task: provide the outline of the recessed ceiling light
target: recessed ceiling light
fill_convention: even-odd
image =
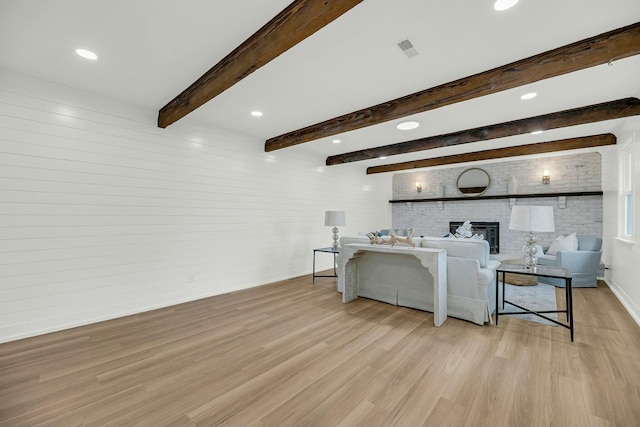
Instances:
[[[259,117],[263,116],[263,113],[259,111],[252,111],[251,114],[252,116]]]
[[[534,92],[530,92],[521,96],[521,99],[524,100],[528,100],[536,97],[537,95],[538,94]]]
[[[386,156],[380,156],[379,159],[384,160],[386,159]]]
[[[335,144],[341,143],[341,140],[339,139],[335,139],[331,141]]]
[[[86,59],[92,60],[96,60],[98,57],[95,53],[85,49],[76,49],[76,53],[80,56]]]
[[[409,130],[417,128],[420,124],[418,122],[414,121],[405,121],[407,122],[402,122],[397,125],[397,129],[404,130]]]
[[[500,11],[506,10],[514,6],[518,1],[519,0],[497,0],[494,4],[494,9]]]
[[[542,130],[539,130],[531,132],[532,135],[537,135],[543,133],[543,131]]]

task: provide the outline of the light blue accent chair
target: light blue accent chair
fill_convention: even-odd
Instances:
[[[406,229],[396,229],[395,231],[397,236],[407,236],[408,232],[408,230]],[[378,233],[379,236],[389,236],[391,231],[391,229],[381,229]]]
[[[578,247],[577,251],[558,251],[556,255],[542,255],[538,257],[538,265],[543,265],[561,267],[568,269],[571,273],[572,277],[572,287],[597,287],[597,276],[600,266],[602,239],[597,237],[580,235],[577,235]],[[544,283],[551,284],[558,287],[565,287],[565,281],[562,279],[539,277],[538,281]]]

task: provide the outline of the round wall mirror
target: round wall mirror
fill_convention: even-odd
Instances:
[[[460,174],[457,181],[457,188],[466,196],[478,196],[484,193],[488,187],[490,182],[490,178],[486,171],[478,168],[470,168]]]

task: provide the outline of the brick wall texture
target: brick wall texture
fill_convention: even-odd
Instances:
[[[518,183],[518,194],[530,194],[578,191],[601,191],[601,153],[581,154],[484,164],[478,167],[486,171],[490,177],[490,184],[484,195],[507,195],[507,183],[513,175]],[[487,200],[473,200],[471,196],[468,201],[392,203],[392,228],[414,227],[414,235],[442,236],[449,231],[449,221],[496,221],[500,223],[500,254],[495,257],[501,259],[519,256],[523,243],[524,232],[508,230],[511,210],[509,199]],[[515,199],[518,205],[549,205],[554,207],[555,233],[538,233],[538,242],[547,247],[558,234],[576,233],[602,237],[602,223],[603,213],[602,196],[566,197],[566,208],[560,208],[557,197]],[[456,187],[457,178],[464,171],[474,166],[467,166],[396,174],[393,178],[393,199],[416,199],[437,197],[436,188],[439,183],[444,186],[444,197],[459,197],[463,195]],[[542,184],[543,170],[550,170],[551,184]],[[421,181],[423,189],[421,193],[416,192],[415,181]]]

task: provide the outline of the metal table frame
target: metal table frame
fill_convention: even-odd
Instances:
[[[330,277],[337,278],[336,261],[336,256],[339,252],[339,250],[334,250],[333,247],[326,247],[322,248],[313,249],[313,260],[312,281],[314,285],[316,277]],[[316,257],[317,252],[329,253],[333,253],[333,267],[334,275],[318,275],[315,273]]]
[[[498,326],[498,318],[500,314],[532,314],[564,327],[570,330],[571,341],[574,342],[574,328],[573,315],[572,292],[572,278],[570,272],[564,268],[537,265],[532,267],[526,267],[521,264],[503,264],[496,269],[496,301],[495,322]],[[505,299],[505,279],[506,273],[512,273],[540,277],[547,277],[565,279],[566,288],[566,302],[564,310],[555,310],[533,311],[509,301]],[[502,310],[504,310],[505,303],[513,306],[523,311],[500,312],[499,293],[499,283],[500,273],[502,273]],[[563,323],[544,315],[543,313],[565,313],[568,323]]]

